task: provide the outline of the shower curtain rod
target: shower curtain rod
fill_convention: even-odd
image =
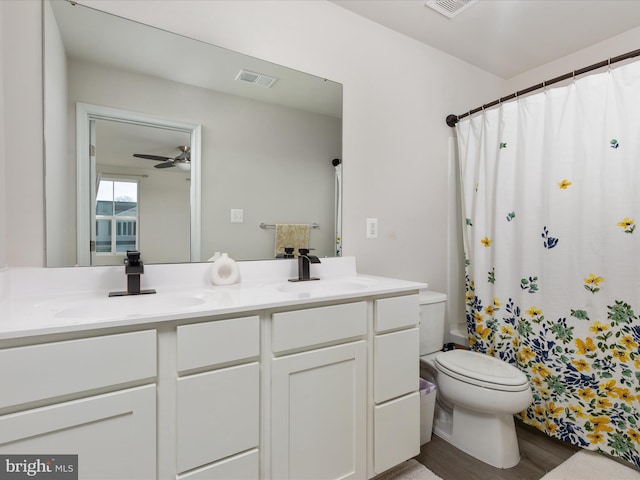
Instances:
[[[640,49],[635,50],[600,62],[568,73],[516,92],[483,105],[460,115],[449,114],[446,118],[446,124],[450,127],[455,127],[456,123],[461,119],[483,110],[494,106],[504,102],[532,92],[539,89],[545,88],[548,86],[577,76],[615,63],[635,57],[640,55]]]

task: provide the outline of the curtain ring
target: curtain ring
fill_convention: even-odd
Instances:
[[[608,73],[611,73],[611,58],[608,58]]]
[[[546,81],[543,81],[542,86],[543,86],[543,90],[546,95],[547,91]]]
[[[576,79],[575,72],[575,70],[573,70],[572,82],[575,83]]]

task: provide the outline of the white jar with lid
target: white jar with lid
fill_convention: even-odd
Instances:
[[[212,264],[210,274],[212,283],[218,286],[222,286],[234,284],[238,282],[240,278],[239,266],[236,261],[229,257],[227,253],[222,253],[218,259]]]

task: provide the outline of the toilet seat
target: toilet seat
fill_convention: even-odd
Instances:
[[[473,351],[457,349],[438,354],[435,358],[436,368],[443,373],[464,382],[489,389],[508,392],[526,390],[530,388],[526,375],[510,364],[491,356]]]

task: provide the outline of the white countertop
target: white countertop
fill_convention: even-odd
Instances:
[[[241,280],[238,284],[227,286],[213,286],[209,279],[210,264],[145,265],[145,272],[141,277],[141,289],[156,289],[157,294],[119,297],[108,297],[108,292],[126,290],[126,280],[123,267],[29,268],[0,271],[0,340],[56,333],[64,333],[103,328],[118,327],[239,313],[267,309],[415,291],[427,288],[427,284],[423,283],[357,274],[354,256],[337,258],[323,258],[321,264],[311,266],[311,274],[321,280],[306,282],[287,282],[297,276],[297,262],[293,260],[272,260],[239,262]]]

